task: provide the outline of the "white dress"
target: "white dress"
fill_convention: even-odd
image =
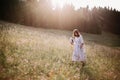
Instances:
[[[80,48],[80,46],[83,42],[84,43],[82,35],[80,35],[80,37],[71,38],[70,40],[72,43],[72,39],[73,41],[74,49],[73,50],[72,61],[85,61],[86,59],[85,51],[84,46],[84,44],[82,48]]]

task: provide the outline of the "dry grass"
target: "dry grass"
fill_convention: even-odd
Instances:
[[[120,63],[120,48],[119,44],[118,44],[120,40],[118,36],[112,34],[104,33],[102,34],[104,35],[96,35],[84,33],[82,33],[85,41],[85,45],[87,57],[87,65],[83,68],[81,68],[81,64],[78,63],[74,64],[71,61],[72,51],[72,47],[69,42],[69,39],[72,33],[71,31],[67,31],[50,29],[33,28],[24,26],[7,23],[1,22],[0,29],[0,76],[0,80],[119,80],[120,78],[120,67],[119,69]]]

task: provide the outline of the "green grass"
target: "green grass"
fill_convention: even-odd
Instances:
[[[85,41],[85,46],[87,58],[87,65],[83,68],[81,68],[81,64],[77,63],[73,64],[71,61],[73,45],[72,47],[69,42],[69,38],[70,38],[72,33],[71,31],[61,30],[49,29],[33,28],[20,25],[13,24],[4,22],[0,22],[0,80],[120,80],[120,48],[119,44],[120,39],[119,36],[108,33],[103,32],[103,34],[101,35],[97,35],[84,33],[80,33],[82,34]]]

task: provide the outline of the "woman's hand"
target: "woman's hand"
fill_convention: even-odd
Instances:
[[[71,36],[70,41],[71,45],[73,45],[73,38]]]
[[[83,47],[84,43],[83,42],[80,46],[80,49]]]
[[[71,45],[73,45],[73,42],[71,42]]]

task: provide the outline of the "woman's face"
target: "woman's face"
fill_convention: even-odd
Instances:
[[[77,32],[75,32],[75,36],[78,35]]]
[[[74,35],[78,37],[79,35],[77,31],[73,33],[75,34]]]

